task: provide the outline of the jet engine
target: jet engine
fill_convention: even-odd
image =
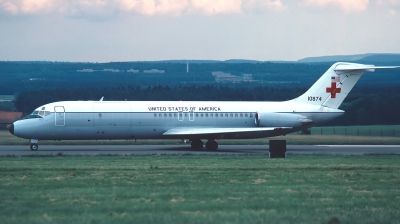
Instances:
[[[313,121],[312,120],[305,116],[297,114],[289,113],[275,113],[266,112],[262,113],[256,113],[255,118],[255,123],[257,126],[264,127],[300,127],[311,123]]]

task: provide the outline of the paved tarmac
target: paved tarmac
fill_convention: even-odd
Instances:
[[[113,154],[119,155],[144,154],[267,154],[269,149],[269,145],[220,145],[218,151],[196,150],[191,149],[189,145],[39,145],[38,151],[31,151],[28,145],[22,145],[12,146],[0,145],[0,155],[15,155],[19,156],[24,155],[45,155],[62,153],[64,155],[90,155]],[[377,154],[400,154],[400,145],[287,145],[287,154],[327,154],[350,155]]]

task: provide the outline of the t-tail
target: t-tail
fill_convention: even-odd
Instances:
[[[361,64],[351,63],[339,62],[332,65],[316,82],[309,90],[299,97],[292,100],[293,102],[309,104],[332,108],[337,109],[341,104],[364,72],[373,72],[377,69],[387,69],[396,68],[400,67],[400,66],[378,66]]]

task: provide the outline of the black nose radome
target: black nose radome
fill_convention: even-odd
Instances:
[[[14,125],[12,124],[9,128],[9,132],[13,135],[14,135]]]

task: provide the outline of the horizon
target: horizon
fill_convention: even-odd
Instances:
[[[133,61],[80,61],[67,61],[45,60],[0,60],[2,62],[42,62],[65,63],[115,63],[120,62],[124,63],[133,62],[137,63],[138,62],[181,62],[181,63],[197,61],[202,62],[200,61],[221,62],[240,61],[259,62],[263,63],[268,62],[274,63],[275,62],[281,63],[279,62],[296,63],[302,63],[301,60],[310,59],[324,58],[335,57],[354,57],[359,56],[382,55],[400,55],[400,53],[366,53],[365,54],[361,54],[339,55],[332,55],[314,56],[310,56],[291,61],[287,60],[270,60],[264,61],[252,59],[241,59],[235,58],[219,60],[205,59],[163,59],[159,60]],[[334,62],[332,61],[320,61],[323,62]],[[349,61],[354,61],[352,60],[346,60]]]

